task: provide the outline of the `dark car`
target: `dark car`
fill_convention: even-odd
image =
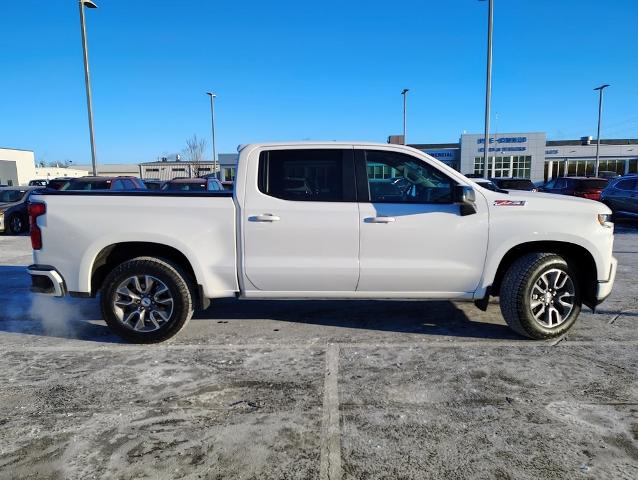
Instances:
[[[171,180],[165,183],[161,188],[162,191],[223,191],[224,189],[220,181],[214,178],[180,178]]]
[[[611,181],[601,194],[600,201],[606,204],[612,211],[615,219],[620,218],[638,219],[638,175],[617,178]]]
[[[144,185],[145,185],[148,190],[160,190],[163,185],[165,182],[161,180],[143,180]]]
[[[56,190],[60,190],[70,182],[73,178],[69,177],[60,177],[53,179],[49,180],[46,186],[50,189]]]
[[[488,189],[492,191],[501,191],[491,180],[483,178],[473,178],[472,180],[479,185],[484,188]]]
[[[37,179],[29,181],[28,185],[30,186],[34,186],[45,187],[48,185],[48,180],[44,179]]]
[[[490,178],[490,180],[498,189],[505,190],[518,190],[536,192],[538,188],[534,184],[530,179],[520,178]]]
[[[601,192],[608,186],[608,180],[603,178],[589,177],[559,177],[544,184],[540,189],[542,192],[575,196],[599,201]]]
[[[32,192],[41,187],[4,187],[0,188],[0,232],[12,234],[19,234],[27,231],[29,227],[27,209],[27,202]]]
[[[221,182],[224,189],[225,190],[230,191],[234,190],[234,181],[223,181]]]
[[[137,177],[130,177],[120,176],[116,177],[96,176],[86,176],[72,179],[66,184],[60,188],[60,190],[71,191],[104,190],[145,190],[147,189],[143,182]]]

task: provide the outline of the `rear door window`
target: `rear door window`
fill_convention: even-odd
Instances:
[[[0,192],[0,203],[11,203],[19,201],[24,195],[25,191],[17,190],[5,190]]]
[[[638,186],[638,182],[635,180],[621,180],[616,184],[616,188],[620,190],[626,191],[630,191],[635,190]]]
[[[294,149],[290,150],[274,150],[262,152],[260,156],[258,183],[259,190],[266,195],[290,201],[339,202],[355,201],[353,151],[344,149]]]

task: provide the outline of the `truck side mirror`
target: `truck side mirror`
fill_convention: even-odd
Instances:
[[[475,192],[472,187],[464,185],[455,185],[453,191],[453,201],[455,204],[460,205],[460,214],[464,216],[473,214],[477,212],[475,204],[476,197]]]

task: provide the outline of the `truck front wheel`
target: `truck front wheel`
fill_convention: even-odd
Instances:
[[[115,333],[127,340],[137,343],[157,343],[175,336],[191,318],[193,313],[193,296],[187,276],[178,266],[166,260],[150,257],[138,257],[118,265],[105,279],[101,294],[101,307],[104,320]]]
[[[581,289],[573,271],[562,256],[551,253],[530,253],[521,257],[510,266],[503,279],[500,289],[500,308],[508,326],[521,335],[536,339],[544,339],[560,336],[570,329],[576,320],[581,310]]]

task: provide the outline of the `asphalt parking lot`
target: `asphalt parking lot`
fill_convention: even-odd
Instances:
[[[491,479],[638,478],[638,226],[618,227],[615,248],[619,269],[615,291],[595,314],[585,311],[572,331],[559,341],[537,342],[516,337],[505,325],[495,302],[483,314],[471,304],[444,302],[388,301],[219,301],[198,317],[173,341],[155,346],[128,345],[112,335],[100,319],[96,300],[31,299],[25,267],[31,260],[28,237],[0,237],[0,478],[245,479],[374,479],[453,478]]]

